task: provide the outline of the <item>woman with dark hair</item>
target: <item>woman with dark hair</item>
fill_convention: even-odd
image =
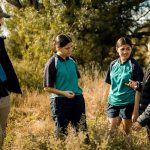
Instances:
[[[67,35],[63,34],[56,36],[55,43],[56,51],[57,51],[48,61],[45,66],[44,75],[44,90],[50,93],[52,93],[50,97],[51,101],[51,109],[56,128],[56,136],[61,138],[68,134],[67,133],[67,129],[69,122],[70,122],[72,126],[76,129],[77,133],[80,129],[82,131],[86,131],[87,127],[86,123],[85,106],[84,98],[82,94],[82,90],[78,85],[78,78],[80,78],[80,75],[75,60],[71,57],[72,51],[72,39]]]
[[[132,121],[133,122],[135,122],[138,116],[138,109],[139,105],[140,93],[139,91],[136,91],[128,86],[127,85],[130,79],[134,80],[135,81],[142,81],[143,77],[143,73],[141,68],[137,62],[136,60],[131,57],[132,49],[132,45],[131,40],[125,37],[122,37],[117,41],[116,46],[116,50],[119,55],[119,58],[111,62],[107,73],[105,82],[112,86],[110,86],[110,90],[108,98],[107,113],[109,121],[109,127],[110,133],[119,126],[122,120],[123,130],[125,134],[129,134]]]
[[[21,93],[21,91],[17,77],[11,62],[9,58],[5,49],[4,37],[0,37],[0,149],[1,149],[3,144],[4,138],[6,134],[6,129],[8,116],[10,109],[10,96],[9,98],[10,92],[18,93]],[[0,28],[3,23],[3,18],[9,18],[10,16],[8,14],[4,13],[0,6]]]

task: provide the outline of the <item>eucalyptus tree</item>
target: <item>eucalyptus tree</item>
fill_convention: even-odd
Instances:
[[[8,22],[7,20],[7,25],[10,31],[10,34],[7,41],[8,43],[8,49],[13,58],[17,59],[18,72],[21,77],[23,84],[28,84],[29,87],[31,87],[41,83],[42,77],[42,69],[45,62],[52,54],[55,50],[53,46],[53,40],[56,35],[62,33],[68,33],[72,36],[74,43],[74,54],[79,64],[83,66],[89,66],[98,65],[100,70],[106,70],[109,63],[117,54],[114,47],[116,40],[122,36],[130,36],[136,44],[141,42],[141,41],[145,42],[148,38],[150,34],[150,25],[149,18],[147,17],[150,11],[148,6],[150,5],[148,0],[82,0],[39,0],[35,1],[21,0],[7,0],[7,10],[11,13],[13,17]],[[35,9],[35,2],[37,2],[39,10]],[[19,5],[12,5],[12,2],[19,2]],[[23,63],[26,64],[24,68],[20,69]],[[40,76],[31,76],[35,73]],[[27,77],[26,71],[29,72]],[[140,58],[144,58],[141,55]],[[23,77],[25,73],[26,77]],[[21,7],[17,6],[21,5]],[[27,83],[27,79],[29,80]]]

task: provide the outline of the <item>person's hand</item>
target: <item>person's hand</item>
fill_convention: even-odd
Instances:
[[[129,82],[124,84],[134,89],[138,88],[137,87],[137,81],[132,81],[134,80],[129,79]]]
[[[139,124],[141,123],[135,122],[132,127],[133,130],[137,131],[141,129],[143,127]]]
[[[133,123],[136,122],[136,121],[138,117],[138,113],[133,113],[132,116],[132,121]]]
[[[66,91],[64,92],[64,96],[66,96],[68,98],[73,98],[75,96],[74,92],[70,91]]]

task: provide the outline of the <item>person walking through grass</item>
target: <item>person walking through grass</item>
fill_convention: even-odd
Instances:
[[[80,78],[80,76],[75,59],[71,57],[73,45],[72,44],[72,40],[69,35],[61,34],[56,37],[55,42],[56,51],[57,51],[48,61],[45,66],[44,75],[44,90],[50,93],[51,93],[50,100],[51,98],[51,109],[56,129],[55,133],[57,138],[63,138],[66,134],[67,136],[67,129],[69,122],[74,127],[77,132],[81,130],[82,131],[87,131],[86,117],[85,110],[85,103],[84,98],[82,94],[82,89],[79,87],[78,82],[78,78]],[[88,135],[87,136],[86,140],[88,141],[89,140]]]
[[[107,113],[108,118],[109,122],[109,133],[112,135],[111,133],[114,133],[115,129],[119,126],[121,121],[122,121],[123,129],[124,132],[127,136],[130,132],[130,129],[132,122],[135,122],[138,116],[138,111],[140,95],[140,92],[135,90],[128,86],[127,85],[130,79],[134,80],[135,81],[142,81],[143,77],[143,72],[140,66],[135,59],[131,57],[132,49],[132,45],[131,40],[126,37],[122,37],[117,41],[116,46],[116,50],[119,55],[119,58],[111,62],[106,76],[105,82],[109,84],[110,86],[110,90],[108,98]]]
[[[144,74],[143,82],[136,81],[136,82],[131,80],[129,84],[129,86],[135,89],[135,90],[140,89],[142,89],[141,94],[139,109],[139,113],[140,115],[137,120],[133,125],[133,129],[137,131],[140,131],[141,128],[146,126],[147,128],[147,134],[149,141],[150,139],[150,63],[149,63],[147,68]],[[150,41],[148,44],[148,53],[150,53]]]
[[[17,77],[11,62],[7,54],[5,47],[4,39],[5,39],[2,35],[0,38],[0,149],[2,149],[2,147],[6,133],[6,128],[7,124],[8,116],[10,109],[10,96],[9,98],[10,92],[18,93],[21,93],[21,91]],[[1,7],[0,8],[0,28],[3,24],[3,18],[9,18],[10,16],[8,14],[4,13]]]

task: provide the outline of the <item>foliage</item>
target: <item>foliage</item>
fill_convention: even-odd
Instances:
[[[133,15],[135,16],[141,9],[142,6],[149,8],[148,1],[146,0],[137,0],[133,1],[121,0],[106,0],[79,0],[81,1],[73,0],[51,0],[53,1],[46,0],[42,0],[42,6],[40,11],[36,11],[33,7],[23,7],[19,9],[10,5],[7,5],[7,8],[10,14],[11,13],[13,17],[7,21],[7,25],[10,31],[10,35],[7,39],[7,48],[9,53],[13,60],[18,72],[22,85],[30,87],[42,88],[42,80],[44,64],[54,51],[53,40],[55,36],[61,33],[68,33],[72,36],[74,43],[74,55],[80,65],[89,67],[94,66],[98,66],[100,71],[106,70],[111,60],[117,57],[117,54],[114,48],[117,39],[122,36],[132,36],[136,39],[147,41],[147,36],[143,38],[143,34],[139,37],[138,31],[142,24],[137,23],[136,19],[134,19]],[[136,54],[138,59],[140,58],[142,63],[144,57],[139,57],[139,53],[136,47]],[[150,24],[147,22],[143,24],[147,27]],[[135,36],[138,34],[137,38]]]

